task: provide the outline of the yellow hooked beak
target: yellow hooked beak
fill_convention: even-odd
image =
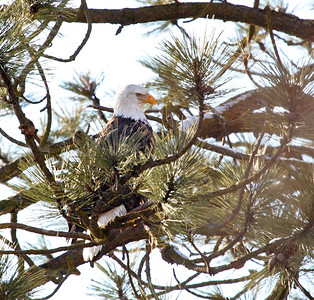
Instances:
[[[146,103],[153,104],[151,105],[156,105],[156,100],[152,95],[148,94],[146,95],[142,95],[138,97],[138,99]]]

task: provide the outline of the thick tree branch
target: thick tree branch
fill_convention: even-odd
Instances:
[[[72,248],[72,249],[61,255],[57,257],[52,259],[37,267],[39,268],[47,270],[47,277],[45,278],[46,282],[39,282],[40,285],[50,281],[54,270],[56,274],[67,274],[72,271],[77,267],[87,262],[83,261],[82,250],[82,244],[75,244],[65,247],[60,247],[55,249],[45,250],[32,250],[18,251],[4,250],[0,252],[4,254],[37,254],[54,253],[57,251],[65,251]],[[111,230],[108,235],[106,244],[103,246],[103,250],[108,253],[118,247],[129,243],[130,242],[141,240],[147,238],[147,233],[141,221],[137,222],[139,223],[122,230],[116,228]],[[91,246],[92,242],[84,245]]]
[[[142,23],[173,20],[191,18],[210,18],[213,16],[217,19],[225,21],[241,22],[267,28],[266,15],[266,10],[239,5],[236,5],[225,2],[221,3],[183,3],[175,2],[177,3],[136,8],[112,9],[89,9],[89,15],[92,23],[104,23],[119,24],[123,26]],[[291,35],[310,41],[314,41],[314,22],[310,20],[303,20],[293,15],[280,12],[271,11],[269,15],[272,25],[273,30],[279,31]],[[70,17],[74,15],[77,17],[71,19],[67,19],[68,22],[73,22],[86,23],[86,17],[81,14],[77,16],[78,9],[68,9]],[[55,10],[51,12],[55,13]]]
[[[24,197],[20,194],[18,194],[16,195],[11,197],[7,199],[3,200],[0,201],[0,216],[9,213],[11,213],[16,210],[21,210],[25,208],[34,203],[34,202]]]
[[[140,221],[139,223],[131,227],[121,230],[116,228],[111,230],[108,235],[106,244],[103,246],[103,250],[106,254],[118,247],[130,243],[128,242],[138,241],[144,239],[148,237],[147,233],[142,223]],[[86,263],[83,259],[82,253],[82,249],[74,249],[63,254],[39,266],[40,267],[49,270],[57,270],[61,271],[63,270],[67,270],[70,263],[72,267],[77,267],[82,264]]]
[[[20,124],[20,128],[23,135],[24,133],[26,143],[28,144],[32,151],[35,159],[38,163],[40,167],[45,175],[48,181],[54,184],[55,180],[53,176],[45,164],[45,160],[43,154],[39,151],[38,147],[35,142],[35,138],[37,131],[32,121],[27,119],[21,107],[16,94],[15,95],[14,87],[3,66],[0,64],[0,69],[1,77],[7,89],[9,96],[10,101],[14,110],[16,116]]]
[[[264,98],[260,95],[270,93],[272,88],[268,87],[262,90],[258,89],[245,92],[229,99],[215,108],[216,113],[206,113],[203,124],[198,137],[205,139],[211,137],[219,139],[233,133],[238,133],[251,132],[255,134],[263,132],[280,135],[280,127],[269,127],[269,124],[272,124],[275,119],[278,124],[285,123],[288,119],[287,114],[272,112],[273,106],[267,102],[267,98]],[[311,117],[314,110],[314,102],[312,96],[309,94],[304,96],[298,105],[297,111],[299,118],[298,122],[303,122],[305,126],[295,128],[294,133],[294,137],[307,139],[309,135],[307,128],[313,128],[314,124],[314,119]],[[181,129],[185,130],[197,121],[197,117],[192,116],[181,122]],[[266,109],[266,111],[257,111],[262,108]]]

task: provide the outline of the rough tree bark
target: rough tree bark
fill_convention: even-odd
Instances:
[[[289,34],[311,42],[314,42],[314,22],[311,20],[303,20],[293,15],[280,12],[272,11],[267,6],[265,9],[253,8],[241,5],[236,5],[225,2],[221,3],[177,3],[136,8],[112,9],[89,9],[88,12],[91,23],[102,23],[119,24],[123,26],[142,23],[173,20],[189,18],[195,19],[200,18],[214,18],[219,20],[245,23],[267,28],[267,15],[270,18],[273,30],[275,30]],[[86,23],[86,18],[84,14],[77,9],[66,9],[62,12],[68,12],[68,15],[76,16],[65,21],[71,22]],[[47,6],[37,6],[37,12],[44,8],[45,14],[49,14]],[[52,14],[55,16],[55,9]]]

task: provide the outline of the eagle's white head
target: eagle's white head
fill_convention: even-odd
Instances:
[[[135,84],[130,84],[121,89],[116,95],[114,101],[114,115],[119,116],[126,118],[130,118],[137,121],[137,120],[146,121],[146,117],[143,111],[143,104],[148,103],[153,105],[157,104],[155,98],[149,94],[147,90],[143,87]]]

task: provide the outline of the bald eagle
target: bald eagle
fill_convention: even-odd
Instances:
[[[114,101],[114,113],[110,121],[106,125],[100,133],[97,142],[102,146],[104,141],[109,141],[115,137],[113,136],[125,134],[128,138],[139,132],[142,132],[140,146],[136,151],[145,151],[146,147],[151,145],[153,141],[153,131],[143,111],[143,107],[146,103],[154,105],[156,104],[155,98],[143,87],[138,85],[130,84],[121,89],[116,95]],[[117,216],[123,215],[142,203],[144,197],[138,194],[133,194],[127,199],[123,199],[114,203],[107,207],[103,213],[99,215],[98,221],[98,225],[102,226]],[[84,261],[92,261],[102,248],[102,245],[83,248],[83,255]],[[131,193],[127,185],[120,191],[125,195]],[[102,188],[103,191],[109,187],[105,185]]]
[[[114,135],[120,136],[123,132],[126,136],[130,136],[139,131],[144,133],[140,150],[144,150],[146,146],[150,145],[153,139],[153,131],[143,111],[143,106],[148,103],[153,105],[157,104],[155,98],[151,95],[148,92],[144,87],[138,85],[130,84],[121,89],[116,95],[114,101],[114,114],[110,121],[106,125],[101,132],[98,141],[100,143],[104,140],[110,139]]]

